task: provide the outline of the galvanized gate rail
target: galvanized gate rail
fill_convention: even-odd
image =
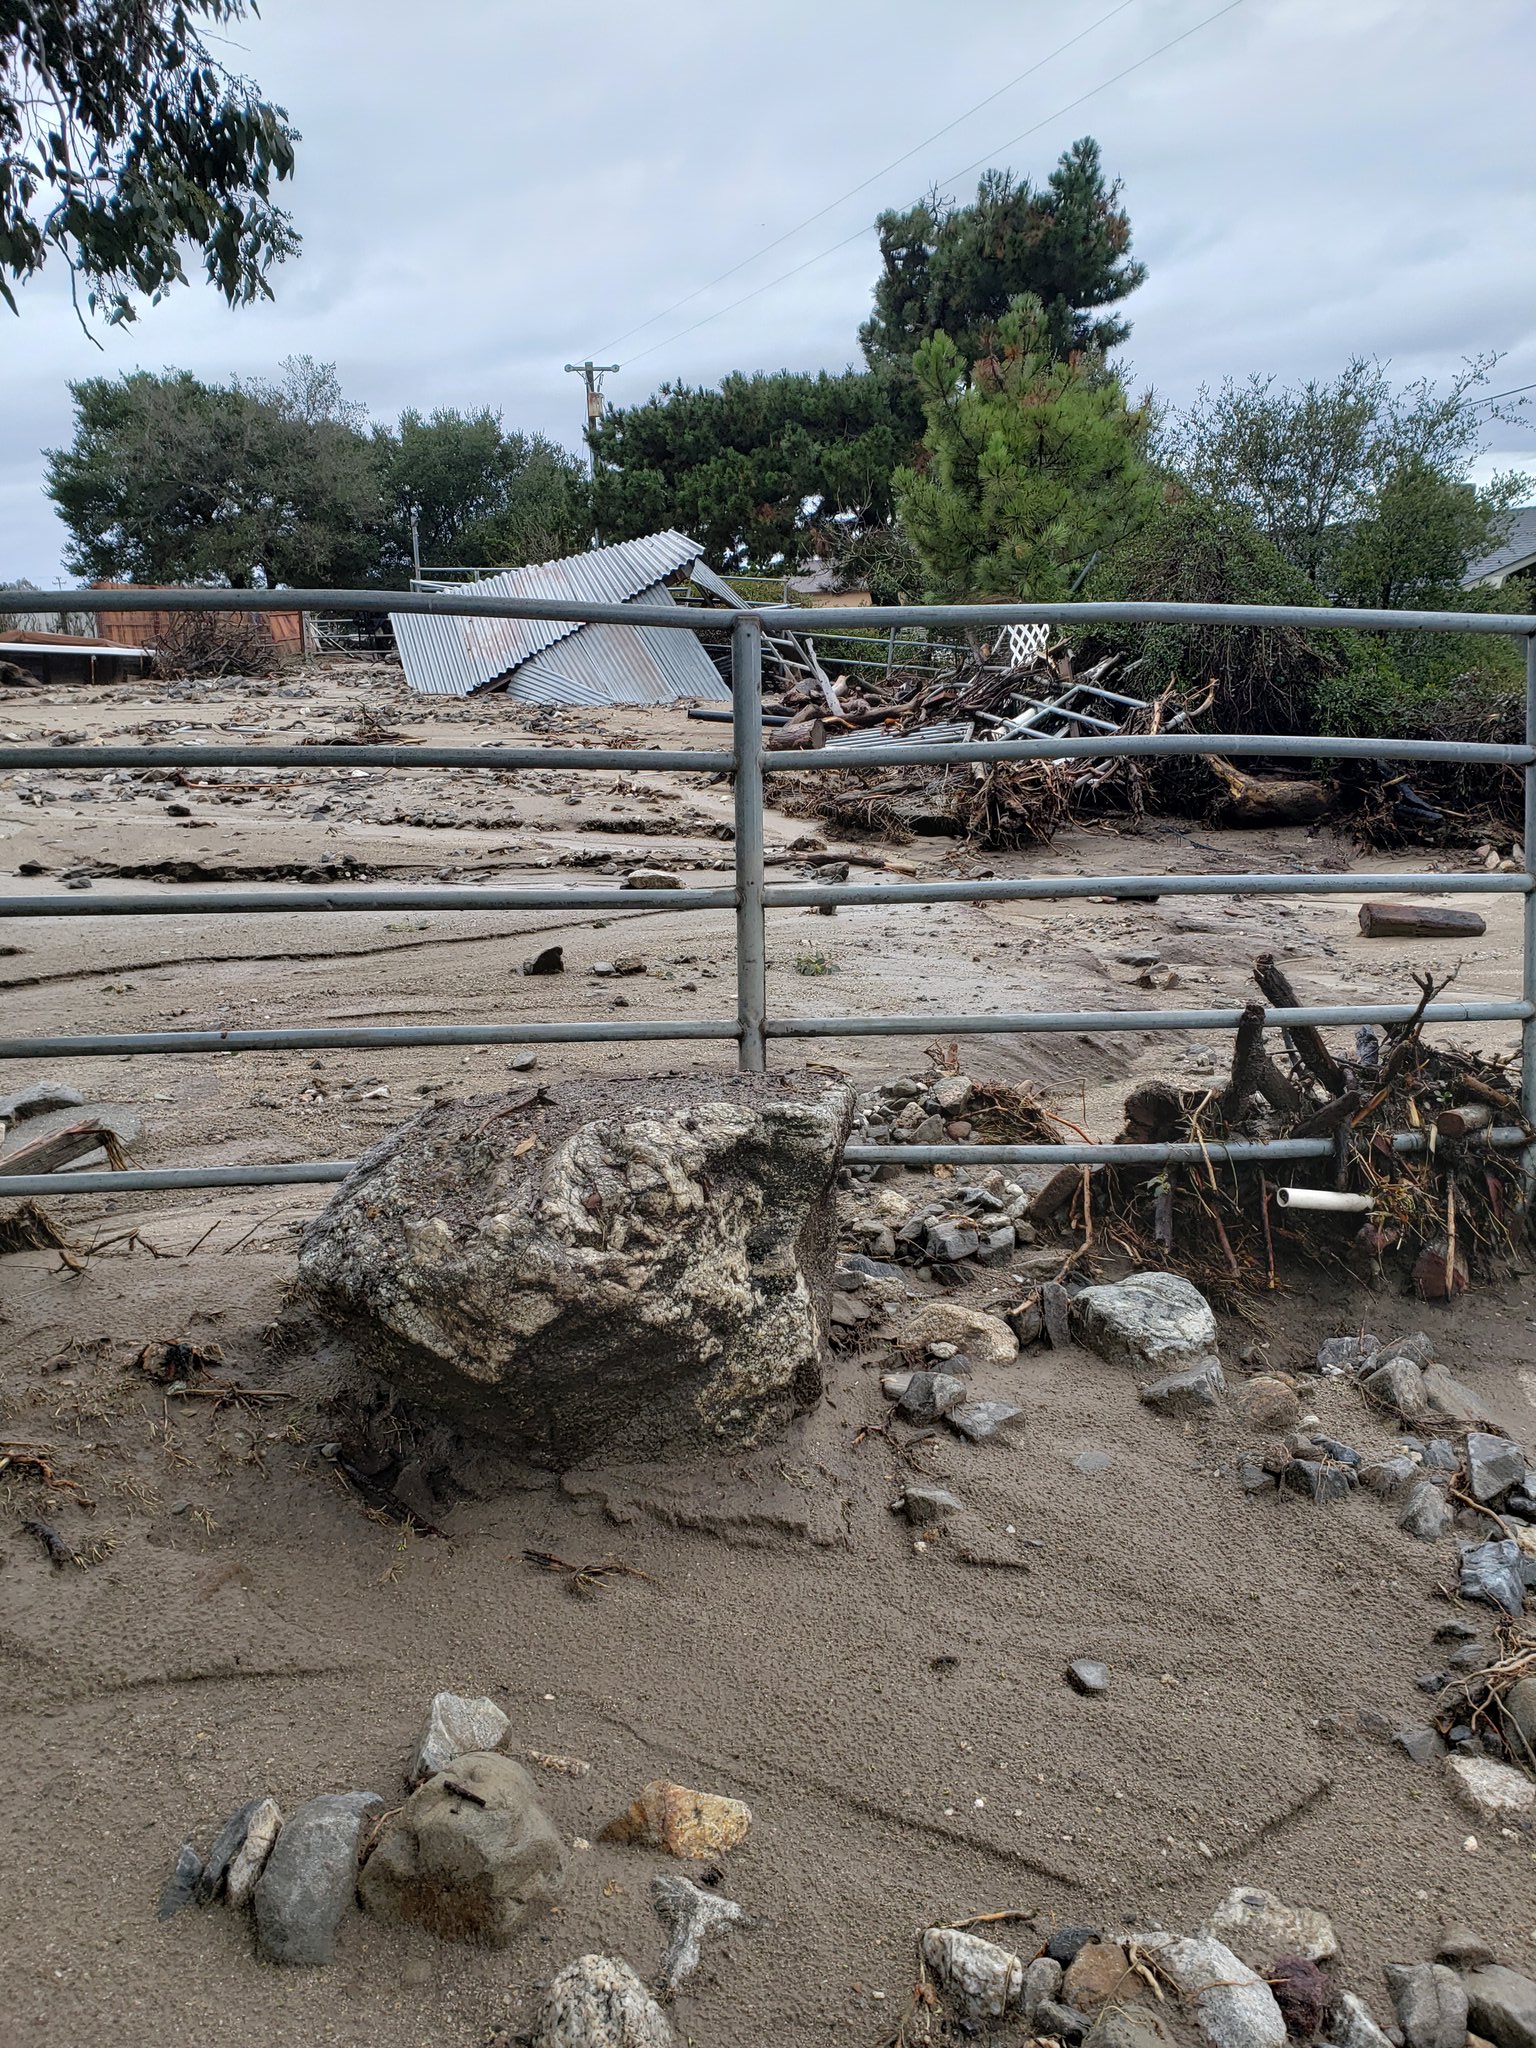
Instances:
[[[780,907],[1067,899],[1117,894],[1306,896],[1359,893],[1357,875],[1250,874],[1057,877],[888,884],[765,883],[764,775],[848,769],[847,750],[765,754],[761,743],[763,633],[805,623],[798,608],[749,612],[676,608],[647,624],[684,631],[726,626],[731,632],[734,714],[731,752],[541,747],[172,745],[0,746],[0,770],[369,767],[730,772],[735,786],[735,887],[652,891],[597,887],[373,887],[180,890],[163,894],[0,895],[0,917],[231,916],[411,909],[735,911],[737,1013],[724,1019],[78,1034],[0,1039],[0,1059],[457,1045],[735,1040],[742,1072],[764,1071],[770,1039],[983,1033],[1235,1030],[1240,1009],[770,1018],[766,998],[765,911]],[[1519,745],[1297,736],[1175,734],[874,746],[858,750],[858,767],[1059,757],[1212,753],[1320,759],[1443,760],[1520,769],[1525,782],[1524,869],[1518,873],[1370,874],[1369,887],[1386,893],[1522,893],[1522,997],[1519,1001],[1434,1002],[1428,1022],[1518,1022],[1521,1027],[1521,1111],[1536,1126],[1536,616],[1293,607],[1076,603],[863,608],[860,627],[996,630],[1010,622],[1176,624],[1516,635],[1526,647],[1525,742]],[[848,1146],[849,1163],[1065,1165],[1293,1161],[1331,1157],[1335,1144],[1326,1137],[1262,1143]],[[0,1177],[0,1197],[331,1183],[345,1176],[352,1161]],[[367,591],[118,590],[70,592],[71,609],[343,612],[376,609],[381,594]],[[389,593],[392,610],[633,625],[632,608],[548,599],[512,600],[457,591]],[[1415,1006],[1401,1003],[1269,1009],[1269,1026],[1406,1022]],[[1501,1126],[1479,1142],[1525,1148],[1524,1129]],[[36,603],[36,593],[0,590],[0,611]],[[1409,1131],[1392,1139],[1400,1151],[1422,1149],[1424,1138]]]

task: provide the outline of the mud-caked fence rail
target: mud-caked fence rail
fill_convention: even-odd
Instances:
[[[734,786],[734,887],[650,890],[613,887],[345,886],[0,895],[0,918],[286,915],[369,911],[735,911],[736,1014],[719,1019],[100,1033],[0,1039],[0,1059],[60,1059],[117,1055],[603,1042],[735,1041],[742,1072],[765,1071],[773,1040],[1012,1033],[1236,1031],[1240,1009],[771,1017],[766,1004],[766,911],[778,908],[1170,895],[1283,896],[1359,894],[1361,876],[1258,873],[1125,875],[883,883],[765,883],[764,778],[772,772],[847,771],[847,750],[764,752],[762,719],[763,634],[805,628],[801,609],[653,608],[647,627],[730,630],[734,707],[731,751],[539,746],[295,746],[183,744],[0,747],[0,771],[329,767],[730,773]],[[1010,623],[1221,626],[1514,635],[1525,644],[1525,737],[1523,745],[1378,738],[1177,733],[860,747],[858,768],[1084,756],[1201,754],[1472,763],[1522,771],[1525,795],[1522,872],[1369,874],[1370,889],[1395,896],[1446,892],[1523,894],[1521,999],[1430,1003],[1426,1022],[1507,1022],[1521,1027],[1521,1114],[1536,1126],[1536,616],[1130,602],[861,608],[859,628],[996,633]],[[1329,1159],[1336,1141],[1326,1136],[1257,1143],[849,1145],[851,1164],[1124,1165]],[[0,1195],[15,1197],[338,1182],[353,1162],[314,1160],[263,1165],[17,1175],[0,1181]],[[359,612],[379,609],[379,591],[116,590],[70,592],[71,610]],[[457,590],[388,593],[391,611],[635,625],[634,607],[486,596]],[[1395,1024],[1416,1016],[1418,1005],[1402,1003],[1269,1008],[1266,1026]],[[1502,1125],[1476,1141],[1503,1149],[1528,1145],[1523,1129]],[[36,609],[37,592],[0,589],[0,611]],[[1394,1134],[1399,1151],[1422,1149],[1422,1133]]]

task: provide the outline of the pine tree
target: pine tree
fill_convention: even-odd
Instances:
[[[917,349],[913,365],[928,422],[921,465],[897,471],[895,486],[900,524],[924,565],[930,600],[1024,599],[1057,600],[1067,597],[1074,578],[1101,551],[1118,543],[1146,518],[1157,498],[1144,453],[1149,423],[1146,411],[1130,407],[1124,389],[1096,351],[1080,351],[1063,360],[1055,351],[1048,312],[1036,298],[1023,296],[997,321],[993,349],[970,369],[950,336],[938,333]]]

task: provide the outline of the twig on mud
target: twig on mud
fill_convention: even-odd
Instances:
[[[553,1553],[526,1547],[522,1554],[525,1561],[545,1570],[566,1576],[571,1593],[579,1595],[604,1589],[608,1580],[619,1576],[632,1577],[653,1585],[658,1581],[635,1566],[611,1559],[591,1563],[575,1564]]]

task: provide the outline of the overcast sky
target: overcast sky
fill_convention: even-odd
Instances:
[[[748,9],[711,0],[588,0],[569,8],[496,0],[271,0],[225,55],[286,107],[303,136],[290,196],[304,252],[275,274],[276,303],[235,312],[197,283],[93,346],[74,321],[61,270],[23,292],[19,320],[0,309],[0,579],[63,580],[62,534],[43,491],[41,450],[70,438],[69,378],[174,364],[211,379],[271,372],[291,352],[336,362],[346,393],[386,420],[406,406],[499,407],[507,423],[580,445],[580,388],[561,366],[589,355],[625,366],[609,387],[615,402],[642,400],[661,380],[713,381],[729,369],[840,368],[852,359],[875,268],[873,215],[928,188],[973,191],[978,160],[1039,178],[1077,135],[1095,134],[1124,192],[1148,282],[1129,302],[1131,381],[1178,403],[1223,374],[1331,375],[1356,351],[1386,357],[1400,376],[1445,376],[1478,351],[1505,352],[1492,389],[1536,382],[1536,289],[1530,95],[1536,28],[1531,0],[1244,0],[1212,21],[1223,0],[1133,0],[1104,22],[1116,0],[788,0]],[[875,173],[1083,30],[1082,40],[766,255],[672,314],[665,310]],[[1502,427],[1486,466],[1536,466],[1536,432]],[[763,285],[771,287],[684,335],[678,332]]]

